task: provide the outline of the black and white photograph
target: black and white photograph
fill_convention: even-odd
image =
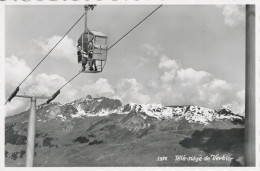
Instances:
[[[255,106],[254,102],[255,70],[255,4],[249,4],[126,4],[89,4],[54,5],[5,5],[5,54],[4,58],[5,74],[4,155],[5,167],[178,167],[219,167],[255,166]]]

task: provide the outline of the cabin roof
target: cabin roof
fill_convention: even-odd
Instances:
[[[99,31],[90,31],[96,36],[105,37],[109,37],[103,33]]]

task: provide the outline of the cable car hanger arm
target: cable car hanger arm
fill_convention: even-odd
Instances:
[[[6,102],[11,102],[11,100],[15,97],[19,90],[19,87],[17,87],[14,92],[10,95],[8,99],[5,103],[6,104],[8,103]]]

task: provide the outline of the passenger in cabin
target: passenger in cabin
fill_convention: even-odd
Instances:
[[[82,53],[81,52],[82,48],[79,44],[77,47],[78,51],[77,52],[78,59],[78,63],[80,63],[82,60]]]
[[[93,36],[92,41],[91,39],[88,43],[88,51],[93,51],[94,49],[94,45],[93,47],[94,41],[93,43],[94,38]]]
[[[82,62],[82,71],[86,70],[85,69],[85,67],[88,61],[88,54],[87,53],[83,51],[82,47],[79,45],[78,44],[78,49],[77,53],[78,57],[78,63]]]
[[[88,62],[88,55],[87,54],[83,54],[82,65],[82,71],[85,71],[86,67],[86,65]]]
[[[89,56],[88,60],[89,68],[90,71],[93,71],[93,64],[94,66],[94,70],[97,71],[96,61],[97,60],[93,59],[93,51],[89,51],[88,58]]]

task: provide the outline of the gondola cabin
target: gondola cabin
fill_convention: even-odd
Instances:
[[[78,46],[81,46],[82,58],[82,62],[81,60],[82,65],[86,63],[85,67],[86,68],[82,70],[82,72],[87,73],[95,73],[102,72],[103,69],[107,59],[108,43],[108,36],[101,32],[95,31],[89,31],[88,29],[88,31],[82,34],[78,40]]]

